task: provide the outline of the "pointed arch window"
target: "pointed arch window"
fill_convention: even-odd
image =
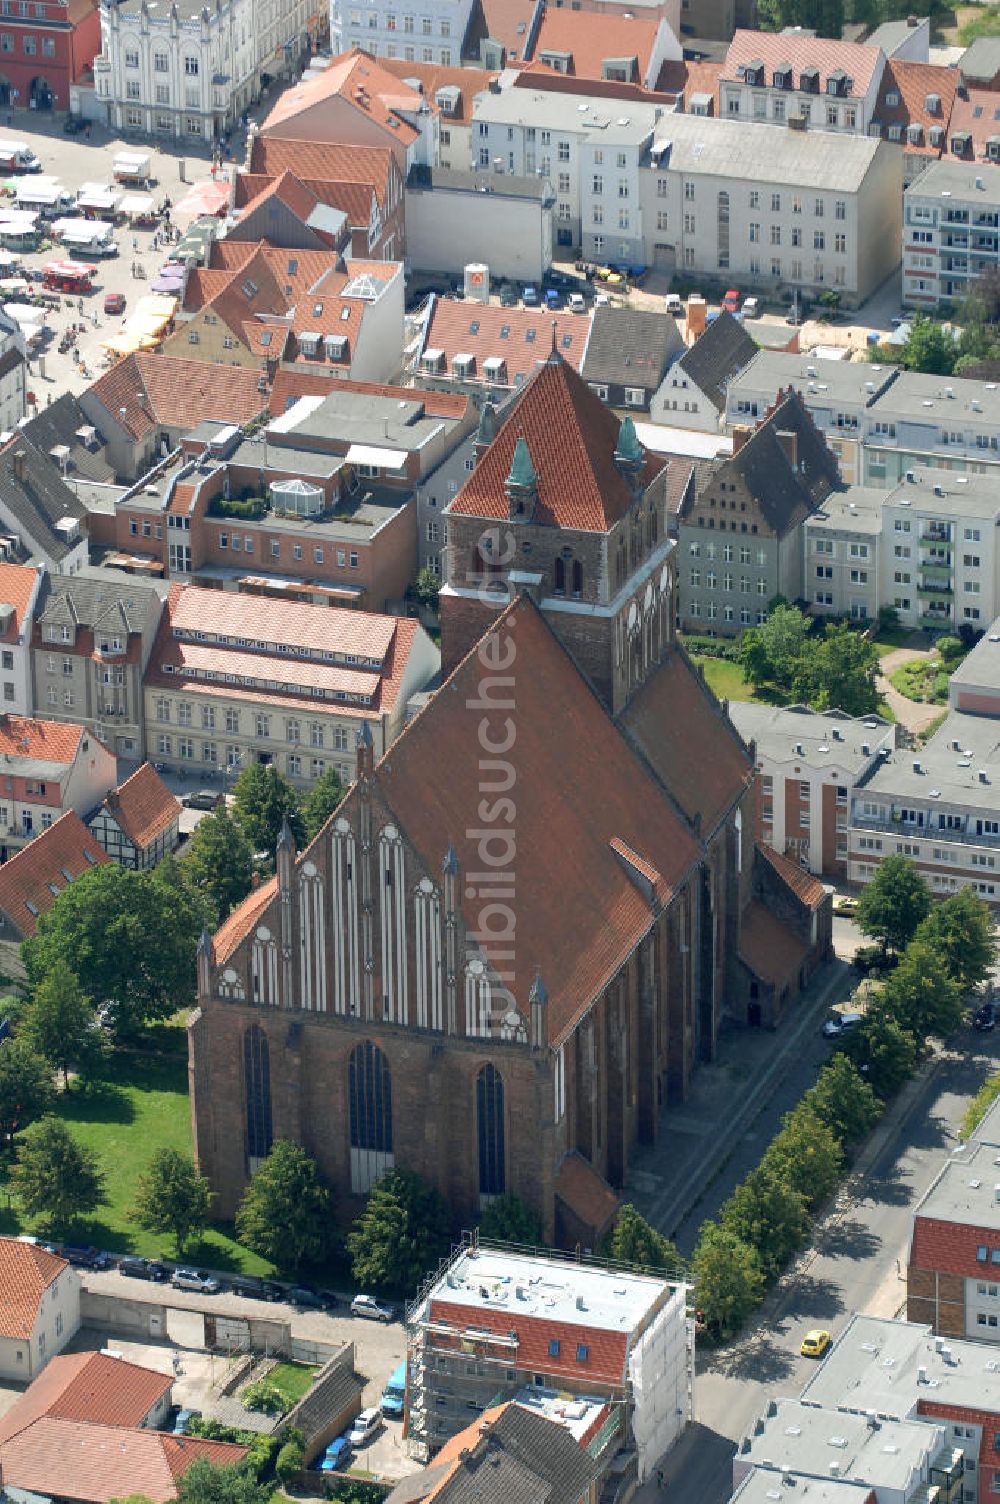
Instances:
[[[366,1040],[354,1047],[349,1060],[349,1120],[352,1192],[363,1195],[394,1164],[393,1143],[391,1072],[387,1058],[382,1050],[371,1041]]]
[[[502,1076],[492,1064],[487,1064],[478,1073],[476,1085],[480,1200],[504,1194],[506,1187],[506,1171],[504,1089]]]
[[[581,599],[583,591],[583,567],[580,561],[574,560],[572,566],[572,594],[574,599]]]
[[[554,564],[554,587],[556,595],[560,596],[565,595],[566,585],[566,569],[564,560],[560,557],[557,557]]]
[[[251,1175],[269,1153],[273,1143],[268,1039],[259,1025],[252,1025],[244,1033],[244,1078],[246,1113],[246,1150]]]

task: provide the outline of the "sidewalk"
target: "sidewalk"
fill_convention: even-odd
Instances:
[[[663,1109],[658,1143],[636,1151],[623,1194],[663,1234],[672,1238],[697,1203],[702,1200],[736,1148],[748,1138],[751,1127],[790,1076],[793,1063],[799,1064],[803,1038],[817,1031],[822,1017],[834,1001],[848,997],[855,975],[843,961],[835,960],[823,969],[781,1028],[776,1031],[729,1028],[720,1037],[716,1060],[696,1067],[687,1101]],[[801,1091],[786,1106],[793,1106]]]

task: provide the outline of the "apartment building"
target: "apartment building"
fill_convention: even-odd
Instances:
[[[28,715],[33,707],[31,664],[31,643],[33,618],[44,576],[42,569],[0,561],[0,708],[6,715]]]
[[[878,764],[884,747],[890,750],[895,746],[895,728],[877,716],[854,718],[834,709],[820,714],[798,705],[786,708],[730,701],[729,715],[743,739],[755,749],[761,789],[760,815],[762,840],[816,875],[842,881],[847,875],[849,799],[852,787]]]
[[[16,322],[0,312],[0,434],[12,434],[27,414],[27,357],[24,339]]]
[[[261,94],[263,73],[276,77],[291,75],[318,26],[311,0],[216,0],[209,6],[198,0],[181,0],[162,11],[142,0],[127,0],[123,3],[101,5],[101,50],[93,61],[96,99],[110,130],[209,142],[225,133]]]
[[[985,270],[999,266],[1000,257],[1000,174],[991,170],[992,164],[946,160],[932,164],[905,192],[902,232],[903,304],[926,310],[962,300]],[[1000,129],[993,137],[996,160],[1000,161]]]
[[[4,861],[42,831],[48,829],[68,808],[85,817],[117,783],[115,754],[82,726],[16,715],[4,715],[0,717],[0,753],[3,759],[0,777],[0,861]]]
[[[949,683],[949,705],[951,709],[1000,718],[1000,621],[995,621],[951,676]]]
[[[814,615],[836,617],[848,616],[854,621],[874,621],[881,605],[897,599],[905,572],[912,579],[912,567],[906,563],[913,551],[911,545],[885,538],[883,509],[886,493],[878,489],[853,486],[833,493],[803,522],[802,543],[804,554],[804,595]],[[889,579],[897,581],[886,596],[882,573],[884,556]]]
[[[964,624],[980,630],[1000,613],[1000,561],[996,541],[998,499],[992,478],[915,468],[907,471],[898,486],[886,495],[883,510],[883,538],[892,538],[892,553],[883,545],[880,574],[882,600],[896,607],[904,624],[935,631],[953,631]]]
[[[790,28],[780,32],[737,30],[728,48],[719,79],[720,114],[723,119],[774,123],[794,129],[828,131],[867,136],[871,127],[886,59],[880,47],[823,38]]]
[[[176,586],[171,590],[145,679],[145,712],[152,757],[174,770],[226,768],[233,776],[252,763],[273,765],[298,786],[310,786],[332,767],[345,785],[354,780],[359,736],[380,758],[405,723],[408,701],[434,678],[440,668],[439,652],[416,620],[321,606],[264,600],[251,595]]]
[[[330,43],[335,53],[358,47],[379,58],[399,58],[405,61],[449,66],[460,64],[463,44],[473,9],[473,0],[422,0],[418,8],[406,0],[330,0]]]
[[[420,338],[414,357],[413,375],[416,383],[425,390],[456,391],[498,404],[519,388],[551,351],[553,339],[562,358],[579,372],[584,359],[591,327],[591,317],[563,311],[499,306],[430,295]]]
[[[115,755],[139,761],[146,754],[142,713],[142,679],[162,610],[161,595],[152,584],[90,568],[71,579],[46,575],[36,611],[31,649],[34,704],[44,715],[87,727]]]
[[[67,1260],[35,1244],[12,1237],[0,1237],[0,1287],[5,1292],[0,1314],[0,1380],[25,1383],[31,1381],[54,1355],[72,1338],[80,1324],[80,1278]]]
[[[620,1435],[635,1446],[640,1484],[693,1418],[693,1341],[685,1309],[686,1287],[659,1277],[608,1269],[594,1262],[575,1263],[553,1255],[522,1255],[478,1245],[461,1247],[444,1270],[429,1278],[407,1315],[409,1435],[421,1450],[432,1454],[467,1425],[470,1411],[478,1412],[526,1389],[550,1389],[608,1404],[621,1411]]]
[[[0,452],[0,541],[4,560],[42,565],[51,573],[72,576],[87,564],[88,552],[86,535],[82,525],[86,510],[61,475],[57,464],[20,430],[15,440]]]

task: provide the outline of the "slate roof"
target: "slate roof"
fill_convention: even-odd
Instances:
[[[31,1336],[37,1316],[39,1303],[45,1291],[68,1265],[67,1261],[37,1245],[9,1237],[0,1237],[0,1334],[8,1338],[27,1340]]]
[[[146,762],[118,787],[107,795],[102,806],[116,822],[128,840],[139,850],[145,850],[179,818],[181,806],[179,801],[169,790],[151,763]]]
[[[810,514],[839,482],[837,463],[797,392],[790,391],[733,455],[720,466],[720,471],[740,475],[760,507],[765,520],[777,537],[782,538]],[[793,467],[778,435],[793,431],[797,438],[797,464]]]
[[[152,602],[160,599],[159,593],[148,582],[113,574],[99,574],[95,577],[81,572],[73,576],[46,576],[42,585],[36,613],[36,623],[42,626],[63,622],[82,627],[102,627],[106,630],[125,629],[128,634],[141,633]]]
[[[51,457],[53,447],[64,446],[68,448],[67,474],[71,477],[103,483],[114,479],[114,471],[104,457],[104,441],[99,433],[97,447],[86,447],[78,436],[78,429],[95,427],[73,394],[64,393],[48,406],[38,409],[35,416],[19,430],[39,449]]]
[[[586,381],[602,384],[639,387],[652,391],[658,387],[671,361],[684,347],[674,318],[668,313],[607,305],[595,307],[581,373]],[[580,18],[572,12],[574,21]]]
[[[184,429],[195,427],[205,417],[229,423],[243,423],[258,415],[267,404],[267,396],[258,392],[259,370],[230,365],[215,364],[157,353],[139,352],[119,361],[93,383],[87,392],[136,440],[161,427]]]
[[[1000,37],[987,35],[976,38],[961,56],[958,67],[964,79],[975,82],[988,83],[1000,72]]]
[[[613,460],[621,422],[558,352],[552,354],[540,365],[515,398],[504,407],[495,438],[446,511],[462,514],[508,519],[509,505],[504,488],[518,439],[525,438],[538,478],[538,498],[533,520],[537,523],[594,532],[605,532],[634,506],[635,494]],[[647,452],[641,479],[646,486],[664,474],[664,460]]]
[[[720,411],[725,407],[725,392],[729,381],[743,369],[757,353],[757,347],[740,322],[724,309],[679,360],[678,366],[701,392],[705,394]]]
[[[532,1412],[515,1402],[489,1409],[445,1445],[435,1458],[435,1465],[451,1464],[448,1473],[426,1497],[436,1504],[578,1504],[603,1470],[562,1424]]]
[[[19,430],[17,435],[0,454],[0,505],[13,519],[15,527],[24,528],[26,548],[28,537],[34,538],[49,557],[58,563],[76,544],[68,543],[56,529],[56,524],[67,517],[82,522],[87,510],[63,479],[55,462]],[[20,479],[16,470],[17,454],[25,454],[24,476]]]
[[[108,862],[107,855],[94,840],[76,812],[68,809],[63,815],[0,866],[0,909],[22,937],[34,934],[39,916],[48,911],[68,882],[94,866]]]

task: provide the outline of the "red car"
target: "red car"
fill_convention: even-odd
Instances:
[[[120,315],[124,313],[126,306],[126,298],[124,294],[119,292],[109,292],[106,296],[104,302],[104,313],[110,315]]]
[[[740,305],[740,294],[738,290],[734,289],[728,289],[725,294],[721,305],[723,310],[735,314],[739,311]]]

